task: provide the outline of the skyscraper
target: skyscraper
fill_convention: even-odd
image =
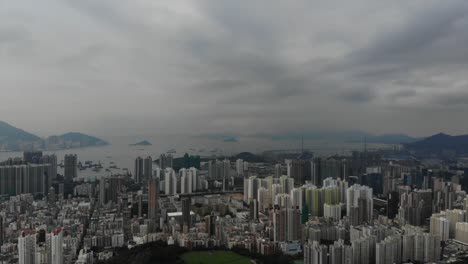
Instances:
[[[165,194],[168,195],[172,195],[177,193],[177,183],[178,181],[177,176],[175,172],[172,168],[166,168],[164,172],[164,185]]]
[[[297,241],[301,239],[301,230],[302,232],[301,225],[301,211],[298,207],[295,207],[287,209],[287,240],[290,241]]]
[[[140,183],[141,181],[141,177],[143,173],[143,166],[144,168],[143,162],[143,158],[139,157],[138,156],[135,160],[134,170],[134,174],[133,176],[134,180],[136,183]]]
[[[341,219],[341,205],[337,204],[334,205],[325,203],[324,206],[324,217],[329,218],[331,218],[337,221]]]
[[[112,176],[107,178],[108,182],[108,185],[106,185],[107,189],[106,190],[106,202],[112,201],[113,203],[117,203],[118,201],[118,196],[121,192],[121,189],[123,185],[122,183],[123,179],[116,176]]]
[[[454,237],[455,239],[456,227],[456,223],[461,222],[465,222],[466,220],[466,213],[464,210],[456,209],[452,209],[454,210],[449,210],[445,211],[446,217],[449,222],[449,238],[453,239]]]
[[[198,181],[197,169],[193,167],[189,168],[190,169],[183,168],[179,170],[179,175],[181,183],[181,194],[186,194],[194,192],[198,189],[199,182]]]
[[[56,195],[55,188],[51,186],[49,189],[47,198],[48,202],[51,206],[54,206],[56,201]]]
[[[271,201],[270,194],[271,192],[267,189],[263,187],[260,187],[257,192],[257,198],[259,210],[263,212],[264,211],[268,208],[270,208],[272,200]]]
[[[202,188],[200,188],[200,182],[198,173],[198,169],[194,167],[191,167],[188,169],[192,176],[192,192],[195,192]]]
[[[153,171],[152,166],[152,162],[153,164],[152,158],[149,156],[144,159],[143,170],[142,180],[145,182],[149,180],[152,176]]]
[[[35,264],[36,246],[36,234],[34,230],[30,230],[26,231],[22,231],[19,238],[18,239],[18,250],[19,264]]]
[[[51,154],[51,155],[43,155],[40,161],[41,164],[50,164],[50,168],[47,174],[48,182],[48,186],[50,187],[52,183],[52,181],[56,179],[57,177],[57,156],[55,154]]]
[[[415,241],[415,235],[413,234],[407,234],[403,235],[403,242],[402,251],[403,249],[402,256],[402,261],[406,262],[410,262],[414,259],[415,251],[415,245],[414,247]]]
[[[229,188],[230,172],[230,161],[226,159],[222,162],[222,175],[223,187],[223,191],[227,190],[228,186]]]
[[[389,192],[387,196],[387,216],[389,219],[393,219],[397,216],[398,212],[399,203],[400,199],[398,192],[394,191],[390,192]]]
[[[250,219],[251,220],[258,220],[258,216],[259,206],[258,201],[256,199],[252,199],[251,201],[250,199],[249,207],[250,215],[249,213]]]
[[[136,183],[141,183],[146,182],[151,176],[152,178],[152,158],[149,156],[145,158],[137,157],[135,161],[135,172],[133,176]]]
[[[51,235],[51,264],[62,264],[64,260],[63,255],[63,236],[62,234],[63,232],[61,228],[59,228],[53,230],[50,235]]]
[[[282,176],[282,169],[281,164],[276,164],[274,170],[274,177],[276,178],[280,178],[278,177]]]
[[[205,216],[205,227],[206,233],[208,233],[210,237],[211,236],[215,235],[216,218],[213,212],[209,215]]]
[[[153,220],[157,218],[157,211],[159,207],[159,187],[158,180],[153,178],[149,178],[151,179],[148,182],[148,218]]]
[[[24,151],[23,154],[23,160],[26,164],[29,163],[39,163],[39,162],[43,155],[43,152],[41,151]]]
[[[301,209],[303,208],[304,193],[302,188],[293,188],[290,192],[291,202],[293,207],[297,207]]]
[[[329,177],[323,180],[323,188],[333,187],[337,187],[338,188],[338,192],[339,202],[345,204],[346,204],[346,192],[348,188],[348,182],[345,180],[340,179],[342,178],[334,179]]]
[[[351,225],[359,225],[366,222],[370,223],[373,218],[373,204],[372,189],[366,186],[362,186],[358,184],[355,184],[347,189],[347,214],[350,220]]]
[[[236,162],[236,171],[238,176],[243,176],[244,174],[244,163],[242,159],[237,159]]]
[[[142,205],[143,201],[142,202],[143,198],[143,194],[141,190],[140,189],[137,193],[136,200],[137,198],[138,210],[138,217],[142,217],[142,213],[143,207]]]
[[[279,181],[282,188],[282,193],[288,193],[288,195],[293,188],[294,188],[294,184],[295,182],[294,178],[283,175],[283,176],[280,177]]]
[[[279,206],[275,206],[275,208],[271,215],[272,215],[273,231],[273,240],[276,242],[286,241],[287,216],[287,213],[285,208],[280,208]]]
[[[436,235],[440,237],[442,241],[444,241],[448,240],[449,236],[449,222],[445,216],[445,214],[433,214],[430,218],[430,232],[432,235]]]
[[[4,232],[5,234],[4,229],[3,217],[0,214],[0,248],[3,245],[4,241],[4,236],[5,238]]]
[[[182,211],[183,225],[188,227],[189,229],[191,226],[191,214],[190,216],[191,199],[189,198],[183,198],[182,201]]]
[[[24,164],[20,165],[14,165],[0,166],[0,195],[17,195],[27,193],[41,193],[45,195],[50,187],[47,175],[51,169],[50,164]]]
[[[457,224],[456,222],[455,235],[455,240],[459,241],[463,243],[468,244],[468,223],[464,222],[458,222]]]
[[[328,262],[328,249],[326,245],[322,245],[318,242],[316,241],[312,241],[304,245],[304,264],[327,264]]]
[[[340,239],[339,240],[334,242],[334,244],[329,246],[329,263],[332,264],[343,264],[352,263],[352,248],[349,246],[344,244],[344,240]]]
[[[423,190],[404,190],[402,196],[401,194],[399,213],[398,217],[402,223],[416,226],[423,225],[426,219],[430,217],[432,213],[432,190],[428,189]]]
[[[374,263],[375,259],[375,253],[376,237],[374,236],[365,236],[351,242],[351,245],[353,253],[353,263],[360,263],[365,264]]]
[[[417,261],[424,263],[431,263],[440,260],[441,256],[441,240],[439,235],[433,235],[428,233],[424,233],[420,228],[413,226],[408,225],[403,227],[405,232],[403,236],[403,244],[402,261],[408,262]]]
[[[77,155],[75,154],[66,154],[64,158],[64,177],[66,182],[72,182],[75,177],[76,179],[77,175],[77,166],[78,162]]]
[[[290,195],[285,193],[279,193],[281,194],[277,194],[275,197],[274,205],[277,205],[281,207],[282,208],[287,208],[287,209],[292,207],[292,203]]]
[[[282,207],[277,205],[271,214],[273,225],[273,238],[275,242],[290,241],[296,241],[300,239],[301,235],[301,225],[300,210],[297,208],[288,208]]]
[[[440,251],[441,253],[441,240],[439,236],[435,235],[431,235],[427,233],[423,233],[424,241],[424,257],[423,261],[426,263],[430,263],[435,262],[440,260],[441,256]]]
[[[317,187],[313,185],[307,185],[304,189],[305,195],[305,202],[308,208],[310,215],[314,217],[315,216],[319,217],[323,216],[323,215],[324,194],[323,189]]]
[[[256,176],[252,176],[250,177],[244,181],[247,186],[246,191],[247,191],[247,195],[245,197],[246,200],[244,201],[248,204],[251,199],[257,199],[258,193],[258,188],[260,187],[259,180]]]
[[[101,177],[99,181],[99,202],[101,206],[105,205],[106,203],[106,181],[105,177]]]
[[[282,193],[282,188],[280,184],[272,184],[271,187],[271,203],[272,205],[275,204],[276,196],[277,195]]]
[[[400,235],[396,235],[394,236],[390,236],[386,238],[382,241],[376,244],[376,255],[375,264],[386,264],[401,263],[402,259],[402,239]]]
[[[161,153],[159,160],[159,167],[164,170],[164,169],[169,168],[173,168],[173,158],[172,154],[166,154],[168,155],[162,154]]]
[[[286,176],[293,178],[295,183],[298,184],[303,184],[311,179],[311,164],[310,160],[304,160],[299,159],[295,160],[291,160],[287,161],[288,169],[288,175]]]
[[[209,179],[213,179],[217,178],[217,161],[215,160],[209,160],[208,163],[208,177]]]

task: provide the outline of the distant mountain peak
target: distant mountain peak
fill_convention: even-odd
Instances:
[[[51,136],[45,139],[43,139],[35,135],[13,126],[4,121],[0,121],[0,149],[2,150],[19,151],[41,149],[63,149],[80,147],[109,145],[108,143],[102,139],[77,132],[71,132],[56,136]]]
[[[468,154],[468,135],[463,135],[453,136],[443,133],[439,133],[413,143],[406,144],[405,147],[407,149],[415,152],[421,156],[424,156],[432,154],[439,154],[445,151],[449,150],[453,151],[458,154]]]
[[[446,134],[442,132],[440,132],[438,133],[433,135],[428,138],[443,137],[451,137],[451,135]]]
[[[41,138],[31,133],[25,131],[19,128],[15,127],[4,121],[0,121],[0,149],[14,149],[20,147],[31,148],[33,143],[42,140]]]
[[[99,138],[82,133],[78,132],[68,132],[61,135],[49,137],[48,140],[52,138],[53,138],[54,141],[59,140],[61,140],[65,142],[72,142],[72,144],[74,144],[79,147],[90,146],[99,146],[108,145],[109,143]]]
[[[132,146],[147,146],[152,145],[148,140],[144,140],[133,144],[129,144]]]

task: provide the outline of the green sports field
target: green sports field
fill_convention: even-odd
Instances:
[[[239,255],[233,252],[227,251],[202,251],[200,252],[191,252],[185,253],[182,257],[186,264],[216,264],[220,263],[233,264],[251,264],[249,258]]]

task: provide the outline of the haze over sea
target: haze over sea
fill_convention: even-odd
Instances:
[[[86,161],[101,162],[104,168],[108,168],[111,162],[115,163],[119,169],[110,169],[110,172],[103,170],[99,172],[95,172],[89,169],[78,172],[79,177],[94,179],[104,175],[123,173],[123,168],[127,168],[132,173],[134,169],[134,161],[136,157],[141,156],[141,157],[150,156],[154,159],[158,159],[160,154],[166,153],[170,150],[175,150],[174,156],[179,157],[187,153],[191,155],[209,156],[218,155],[216,156],[233,155],[246,151],[258,154],[266,150],[300,149],[301,145],[301,140],[273,140],[269,138],[252,137],[238,138],[238,142],[226,142],[221,139],[214,139],[206,137],[197,136],[169,135],[147,135],[143,136],[115,136],[102,138],[111,144],[107,146],[92,147],[58,150],[47,150],[42,152],[45,154],[57,154],[58,163],[62,162],[65,154],[77,154],[79,160],[83,163]],[[311,141],[305,140],[303,146],[318,155],[342,154],[351,150],[361,150],[363,146],[362,143],[352,143],[317,141]],[[0,162],[11,157],[23,157],[23,152],[0,152]],[[147,140],[153,145],[145,146],[134,146],[130,145],[143,140]],[[368,144],[369,148],[387,147],[390,145],[378,144]],[[57,172],[62,173],[60,166]]]

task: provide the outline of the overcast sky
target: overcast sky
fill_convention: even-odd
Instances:
[[[360,130],[376,133],[400,132],[420,136],[442,131],[454,134],[468,133],[468,0],[318,1],[305,0],[283,1],[272,0],[256,1],[213,0],[209,1],[101,0],[0,0],[0,119],[42,136],[69,131],[79,131],[99,135],[129,135],[135,133],[230,133],[239,134],[323,130]]]

